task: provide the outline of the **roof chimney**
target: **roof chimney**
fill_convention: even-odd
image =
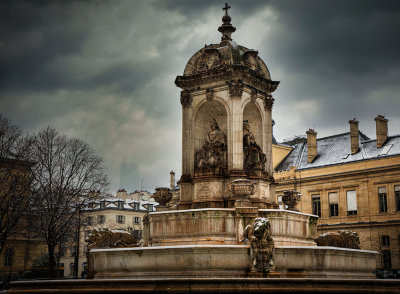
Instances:
[[[377,148],[379,148],[386,142],[388,134],[388,127],[387,123],[388,121],[384,116],[380,115],[379,115],[375,118],[376,124],[376,130],[377,144]]]
[[[358,152],[359,150],[359,131],[358,126],[359,122],[354,118],[353,120],[349,120],[350,128],[351,149],[351,154],[354,154]]]
[[[170,173],[170,189],[173,190],[175,186],[175,172],[172,170]]]
[[[317,140],[316,135],[317,137],[317,132],[314,131],[314,129],[310,129],[306,132],[307,136],[308,155],[308,162],[310,163],[314,160],[317,155]]]

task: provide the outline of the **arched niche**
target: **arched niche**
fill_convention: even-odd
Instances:
[[[259,109],[255,103],[250,102],[245,105],[243,112],[243,121],[247,120],[249,122],[250,126],[250,130],[253,134],[255,138],[257,143],[262,147],[260,148],[264,148],[263,144],[262,125],[262,119],[261,114]]]
[[[194,121],[194,147],[195,151],[200,150],[205,142],[207,135],[210,130],[210,124],[213,120],[215,118],[219,126],[219,128],[227,137],[227,112],[224,105],[222,103],[215,100],[211,100],[206,102],[200,106],[195,114]]]

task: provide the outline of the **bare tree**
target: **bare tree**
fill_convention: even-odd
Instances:
[[[33,187],[35,202],[35,208],[33,220],[33,227],[37,233],[45,239],[47,244],[49,257],[49,270],[50,278],[54,278],[55,258],[55,250],[57,246],[76,234],[79,226],[79,212],[85,204],[98,194],[90,192],[104,189],[108,184],[108,179],[104,172],[103,159],[96,155],[93,149],[86,143],[78,139],[71,139],[59,134],[55,129],[49,127],[39,132],[35,138],[34,147],[34,157],[36,164],[33,169]]]
[[[31,203],[30,199],[31,195],[30,191],[31,185],[31,169],[33,162],[26,160],[30,157],[32,142],[26,134],[24,134],[20,128],[11,124],[9,120],[0,115],[0,253],[1,253],[8,239],[12,236],[22,231],[25,227],[25,214],[29,211]]]

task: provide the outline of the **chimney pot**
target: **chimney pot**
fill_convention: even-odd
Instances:
[[[306,132],[307,136],[307,140],[308,158],[308,162],[310,163],[314,160],[317,155],[317,132],[314,131],[314,129],[310,129]]]
[[[350,128],[351,151],[351,154],[354,154],[358,152],[359,150],[359,131],[358,126],[359,122],[357,120],[353,119],[354,120],[349,120]]]
[[[377,115],[379,116],[375,117],[376,125],[376,130],[377,144],[377,148],[379,148],[386,142],[388,135],[388,119],[385,119],[385,117],[381,115]]]

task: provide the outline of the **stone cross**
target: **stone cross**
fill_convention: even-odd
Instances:
[[[225,15],[228,15],[228,9],[232,8],[227,4],[229,3],[225,3],[225,7],[221,9],[224,10],[225,10]]]

